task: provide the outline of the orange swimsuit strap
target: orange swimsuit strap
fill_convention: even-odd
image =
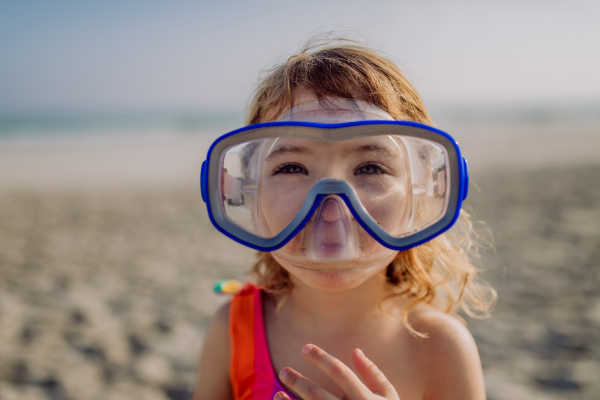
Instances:
[[[275,393],[282,391],[287,392],[282,386],[274,370],[268,348],[264,320],[262,301],[262,291],[254,285],[248,284],[232,299],[230,306],[230,332],[231,350],[230,377],[235,400],[272,400]],[[288,397],[293,398],[288,392]]]

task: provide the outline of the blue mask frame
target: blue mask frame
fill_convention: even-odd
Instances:
[[[201,165],[200,184],[202,199],[206,204],[209,217],[214,226],[222,233],[237,242],[256,250],[268,252],[281,248],[303,229],[324,197],[333,194],[341,197],[358,223],[375,239],[384,246],[394,250],[406,250],[426,242],[448,230],[456,221],[460,213],[462,202],[467,198],[469,179],[467,162],[462,156],[457,143],[449,134],[424,124],[406,121],[377,121],[369,120],[335,124],[328,124],[308,122],[273,122],[250,125],[228,133],[215,140],[209,149],[206,160]],[[452,179],[448,203],[445,214],[435,223],[418,232],[402,237],[395,237],[386,232],[368,213],[362,205],[354,188],[346,181],[339,179],[324,179],[317,182],[310,190],[299,212],[281,232],[272,238],[265,238],[254,235],[244,230],[226,218],[221,211],[218,187],[218,164],[221,151],[229,146],[256,139],[281,136],[282,129],[291,138],[301,131],[308,138],[313,130],[320,137],[327,137],[329,133],[341,129],[347,131],[350,139],[353,134],[357,137],[372,136],[384,134],[400,135],[429,140],[441,144],[448,152],[448,166]]]

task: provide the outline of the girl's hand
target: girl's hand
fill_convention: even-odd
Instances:
[[[353,400],[374,400],[378,399],[399,400],[397,392],[376,365],[372,362],[357,348],[353,353],[353,363],[363,379],[364,383],[347,366],[318,347],[310,344],[303,347],[303,355],[331,378],[344,394],[344,399]],[[340,400],[307,378],[290,368],[283,368],[279,376],[282,382],[286,384],[306,400]],[[284,392],[279,392],[274,396],[274,400],[291,400]]]

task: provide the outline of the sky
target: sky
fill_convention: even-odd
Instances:
[[[428,106],[499,104],[583,104],[600,101],[600,0],[522,0],[442,0],[396,1],[314,0],[180,1],[0,0],[0,114],[80,111],[201,110],[240,111],[244,109],[261,73],[296,53],[303,42],[316,33],[336,30],[339,34],[370,43],[397,63],[417,88]]]

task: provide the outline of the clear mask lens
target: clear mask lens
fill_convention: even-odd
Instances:
[[[449,183],[445,150],[438,144],[422,139],[386,136],[361,140],[326,144],[315,141],[285,138],[265,139],[239,144],[227,149],[222,156],[221,183],[222,212],[229,220],[250,233],[265,238],[274,237],[291,221],[302,205],[311,187],[320,179],[335,176],[352,184],[367,212],[391,234],[400,237],[435,223],[444,211]]]

